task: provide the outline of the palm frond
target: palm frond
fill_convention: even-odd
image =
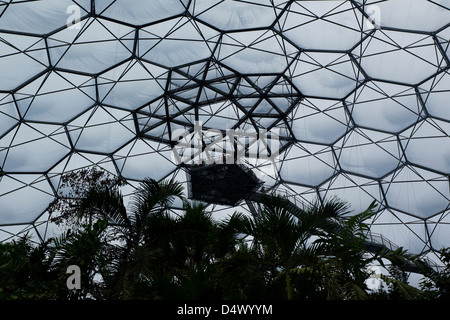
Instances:
[[[403,299],[410,300],[420,299],[422,297],[422,293],[419,289],[404,282],[387,276],[382,274],[380,276],[383,281],[387,283],[386,284],[395,286],[395,287],[403,297]]]
[[[345,283],[342,285],[342,289],[343,299],[348,300],[366,300],[370,299],[366,291],[358,285],[352,281],[348,281],[350,282]]]
[[[172,180],[157,181],[153,179],[147,178],[140,183],[139,187],[134,195],[130,205],[132,212],[139,214],[148,214],[156,207],[166,209],[172,204],[175,198],[183,198],[183,187],[179,182]]]

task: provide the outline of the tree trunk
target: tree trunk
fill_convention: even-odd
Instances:
[[[287,270],[285,275],[286,279],[286,283],[287,299],[289,300],[293,300],[292,293],[291,279],[289,271]]]

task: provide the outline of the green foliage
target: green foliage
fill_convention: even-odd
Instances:
[[[215,220],[204,204],[190,202],[183,198],[183,187],[177,182],[170,180],[160,182],[145,178],[132,197],[127,211],[120,188],[126,181],[109,177],[105,171],[92,170],[73,173],[63,179],[64,185],[74,189],[52,205],[55,221],[66,226],[66,230],[61,236],[36,246],[27,237],[8,243],[0,244],[0,299],[243,299],[361,300],[366,299],[448,299],[450,272],[450,251],[442,250],[442,258],[448,265],[441,273],[432,270],[401,248],[394,250],[384,248],[374,255],[367,255],[364,244],[368,240],[368,222],[375,214],[375,202],[361,213],[353,214],[345,201],[335,198],[307,206],[299,217],[291,215],[283,198],[275,195],[265,197],[258,215],[248,216],[237,212],[220,221]],[[365,269],[376,262],[390,270],[390,276],[380,276],[387,290],[378,292],[368,292],[365,282],[370,276]],[[404,267],[412,262],[422,266],[427,277],[420,290],[409,285]],[[68,290],[66,286],[66,268],[75,264],[81,268],[81,290]],[[183,204],[183,214],[172,212],[171,207],[177,197]]]
[[[52,266],[51,257],[48,256],[47,251],[48,243],[43,243],[37,246],[33,245],[27,235],[18,240],[7,243],[0,243],[0,300],[6,299],[11,300],[23,299],[27,300],[32,299],[50,299],[55,298],[55,292],[58,285],[57,272]]]
[[[450,300],[450,248],[444,248],[439,252],[440,260],[444,263],[444,267],[438,271],[428,267],[421,261],[417,262],[422,269],[425,277],[420,284],[420,288],[421,288],[425,299],[436,300]]]
[[[119,187],[127,184],[124,179],[110,175],[103,169],[95,166],[76,171],[70,172],[62,176],[59,188],[60,191],[58,196],[55,200],[49,207],[49,212],[54,215],[52,221],[60,225],[68,225],[72,227],[76,227],[86,223],[92,223],[92,220],[99,214],[104,211],[109,211],[113,208],[118,208],[121,204],[115,202],[120,202],[122,199],[119,193]]]

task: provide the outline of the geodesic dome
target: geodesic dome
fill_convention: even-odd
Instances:
[[[277,133],[277,146],[268,153],[276,156],[276,161],[246,161],[268,190],[275,190],[298,201],[310,202],[317,198],[324,199],[336,195],[350,203],[355,211],[363,210],[375,199],[377,203],[377,214],[371,223],[371,230],[414,253],[430,253],[450,244],[449,174],[450,170],[450,4],[444,0],[351,0],[347,1],[223,0],[117,0],[113,1],[73,0],[0,1],[0,240],[29,231],[41,240],[51,235],[47,207],[58,193],[62,174],[95,165],[115,175],[121,175],[134,185],[147,176],[156,179],[174,178],[186,184],[186,175],[173,153],[178,141],[174,132],[194,132],[196,124],[210,132],[260,132]],[[212,204],[214,211],[226,213],[229,207]],[[240,209],[248,210],[243,201]]]

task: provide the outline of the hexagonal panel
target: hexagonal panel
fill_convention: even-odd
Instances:
[[[401,151],[396,137],[391,135],[369,130],[353,130],[345,135],[342,139],[335,144],[334,147],[341,169],[349,172],[375,178],[379,178],[398,167],[403,159]]]
[[[105,17],[129,24],[140,25],[152,23],[156,21],[166,19],[172,16],[178,15],[182,13],[186,10],[187,0],[134,0],[132,6],[130,6],[128,1],[124,0],[115,0],[114,2],[96,1],[96,7],[95,5],[96,12]]]
[[[426,79],[438,71],[445,64],[440,51],[436,51],[434,39],[427,35],[406,32],[377,30],[372,37],[367,38],[361,43],[361,47],[356,47],[352,53],[360,63],[365,72],[371,77],[377,79],[409,84],[416,84]]]
[[[282,9],[285,1],[279,0],[267,0],[259,1],[253,0],[249,1],[235,0],[199,0],[189,7],[191,14],[198,19],[222,30],[232,31],[231,30],[269,27],[276,19],[278,11]]]
[[[447,24],[450,18],[450,7],[447,1],[443,0],[430,1],[414,0],[410,0],[407,9],[404,7],[404,3],[398,1],[392,0],[380,2],[376,0],[356,0],[360,5],[364,4],[367,15],[377,15],[379,18],[377,22],[382,27],[389,27],[413,30],[432,31],[438,30],[443,26]],[[432,15],[433,19],[429,19]]]
[[[338,53],[312,52],[306,52],[301,54],[299,58],[292,63],[286,75],[291,79],[301,93],[307,96],[341,99],[345,97],[355,89],[364,78],[363,74],[358,72],[354,63],[347,54]]]
[[[236,32],[230,33],[222,37],[219,47],[216,53],[216,58],[229,67],[240,72],[247,73],[268,73],[283,72],[296,54],[297,49],[282,38],[273,31],[249,31],[245,32]]]
[[[409,213],[415,217],[424,218],[428,218],[433,216],[446,209],[450,200],[450,193],[448,179],[444,176],[435,173],[411,166],[407,166],[400,169],[391,175],[383,179],[383,188],[386,195],[386,200],[391,207],[405,213]]]
[[[139,34],[139,57],[145,60],[170,67],[178,66],[204,59],[209,58],[212,54],[218,39],[218,32],[210,28],[203,24],[188,18],[177,18],[159,23],[159,24],[140,29]]]
[[[49,121],[64,124],[90,107],[95,103],[96,95],[96,90],[95,81],[92,77],[88,77],[65,72],[60,72],[54,71],[45,74],[35,80],[26,86],[17,91],[14,96],[19,110],[22,117],[27,120],[38,121]]]
[[[333,100],[305,99],[292,111],[292,130],[297,140],[302,141],[307,141],[328,144],[335,142],[347,132],[348,120],[342,102]]]
[[[75,5],[73,1],[69,0],[46,0],[45,2],[41,1],[31,1],[21,2],[15,1],[8,3],[4,11],[3,11],[0,3],[1,20],[0,18],[0,30],[17,31],[40,34],[46,34],[59,28],[65,26],[69,17],[68,13],[69,7]]]
[[[450,131],[450,124],[442,121],[429,119],[429,121],[423,121],[403,132],[400,135],[401,142],[408,160],[413,163],[447,174],[450,172],[450,148],[444,147],[450,144],[450,138],[448,134]]]
[[[12,130],[6,135],[0,139],[0,166],[3,171],[16,173],[27,172],[35,173],[40,172],[46,172],[67,154],[70,150],[70,145],[65,130],[60,126],[36,124],[22,124]]]
[[[360,11],[348,1],[328,1],[324,2],[310,1],[292,2],[289,8],[281,18],[276,25],[276,29],[281,31],[289,40],[294,42],[299,48],[317,50],[348,50],[355,46],[370,29],[367,24],[362,24],[363,16],[362,12]]]
[[[398,85],[385,82],[371,81],[365,83],[347,98],[346,102],[351,112],[353,119],[357,125],[383,131],[395,133],[400,131],[408,127],[418,121],[419,117],[423,114],[421,102],[417,97],[415,89],[412,87]]]
[[[103,153],[109,153],[121,147],[133,138],[135,133],[134,126],[134,122],[132,116],[127,112],[98,106],[90,110],[71,122],[67,127],[73,144],[78,150],[85,151],[91,151]]]
[[[422,98],[425,104],[427,112],[432,116],[438,118],[445,120],[450,121],[450,114],[448,111],[448,102],[450,99],[450,75],[448,70],[437,75],[431,79],[423,83],[419,86],[419,90]]]
[[[45,71],[48,65],[48,59],[46,51],[46,45],[44,40],[38,37],[25,36],[13,34],[0,33],[0,74],[2,75],[0,78],[0,84],[1,90],[12,90],[31,79],[35,76]],[[20,66],[22,72],[17,72],[17,66]]]
[[[163,95],[165,90],[168,74],[167,70],[148,63],[135,60],[130,60],[100,75],[98,79],[99,98],[102,103],[129,110],[135,109]]]
[[[0,206],[2,209],[0,213],[0,218],[3,224],[18,224],[31,223],[40,216],[54,198],[54,195],[45,177],[38,175],[9,175],[0,178]]]
[[[115,23],[105,20],[88,18],[80,22],[80,29],[74,28],[67,28],[50,36],[48,42],[50,58],[53,65],[59,68],[91,74],[103,71],[131,57],[133,49],[135,33],[133,29],[127,26]]]
[[[335,160],[330,148],[318,145],[306,144],[298,144],[293,146],[289,151],[284,154],[281,166],[280,173],[281,178],[286,181],[302,185],[312,186],[316,186],[328,179],[335,173]]]

